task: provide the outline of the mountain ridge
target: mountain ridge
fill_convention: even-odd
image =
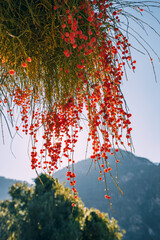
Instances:
[[[15,179],[7,178],[3,176],[0,176],[0,201],[10,199],[10,197],[8,193],[9,189],[9,187],[11,187],[14,183],[18,182],[23,183],[21,182],[25,182],[27,181],[23,181]]]
[[[104,197],[105,193],[105,186],[102,181],[98,181],[99,173],[98,168],[94,169],[94,163],[90,169],[91,161],[90,159],[83,160],[75,163],[74,168],[76,176],[76,188],[78,191],[78,195],[82,200],[87,208],[91,208],[92,207],[108,213],[110,218],[113,217],[117,220],[122,229],[128,231],[124,237],[124,240],[159,240],[160,232],[160,164],[157,165],[146,158],[137,156],[132,153],[121,150],[121,153],[116,154],[120,161],[118,164],[118,173],[119,185],[125,195],[120,194],[117,189],[110,176],[106,177],[114,213],[111,209],[107,201]],[[17,180],[9,179],[0,176],[0,200],[4,200],[9,198],[8,189],[13,183],[17,182]],[[60,182],[67,182],[66,185],[68,188],[69,184],[66,177],[67,169],[66,167],[54,173],[54,177],[59,179]],[[112,174],[116,177],[115,157],[110,155],[108,159],[112,169]],[[121,155],[122,152],[123,158]]]
[[[97,208],[101,211],[109,213],[109,216],[118,220],[119,225],[127,231],[124,239],[135,240],[143,240],[141,239],[150,240],[159,240],[160,230],[160,163],[158,166],[145,158],[136,156],[132,153],[121,150],[121,152],[117,154],[119,160],[118,167],[119,185],[125,195],[120,194],[117,190],[117,188],[109,176],[107,178],[108,187],[114,213],[110,208],[108,203],[104,197],[105,193],[105,185],[101,182],[98,181],[99,174],[99,170],[94,170],[93,165],[87,176],[86,174],[91,164],[91,159],[83,160],[76,163],[74,167],[74,171],[76,175],[76,188],[79,194],[79,196],[87,207],[92,207]],[[61,182],[67,182],[65,186],[69,187],[69,184],[66,180],[66,175],[67,169],[65,168],[56,172],[55,175]],[[113,176],[116,177],[116,168],[114,158],[114,156],[109,155],[108,160],[112,169]],[[122,153],[123,157],[122,159],[121,153]]]

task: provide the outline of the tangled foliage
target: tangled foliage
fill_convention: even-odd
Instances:
[[[122,136],[126,136],[128,146],[132,146],[130,120],[131,115],[128,111],[121,89],[121,83],[126,62],[134,71],[136,61],[132,59],[130,52],[130,45],[123,29],[124,23],[120,20],[123,16],[127,19],[134,19],[139,24],[144,23],[126,11],[127,7],[139,14],[143,12],[142,6],[148,10],[149,3],[141,2],[105,0],[75,0],[71,1],[65,0],[12,0],[8,1],[0,0],[1,7],[0,12],[0,72],[1,76],[0,95],[0,112],[6,120],[3,108],[8,107],[8,116],[12,124],[16,125],[16,132],[21,127],[16,124],[16,110],[19,109],[22,125],[22,131],[32,136],[31,166],[33,170],[40,168],[52,175],[63,156],[68,159],[69,168],[75,162],[73,154],[79,131],[82,130],[83,112],[86,108],[87,115],[84,120],[88,122],[88,141],[92,141],[92,153],[91,157],[101,170],[99,180],[106,180],[105,175],[108,171],[118,187],[118,182],[112,177],[111,168],[107,159],[107,153],[115,154],[123,144]],[[69,169],[67,176],[75,193],[75,173]],[[37,147],[39,130],[41,132],[43,141],[41,149]],[[151,2],[152,7],[159,5],[155,2]],[[106,198],[110,199],[106,186],[107,193]],[[119,160],[115,158],[117,164]],[[110,152],[112,147],[114,151]]]

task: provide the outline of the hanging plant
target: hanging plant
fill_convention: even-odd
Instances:
[[[0,110],[2,115],[5,107],[7,107],[10,120],[14,124],[17,109],[19,109],[22,124],[22,131],[32,136],[31,167],[36,170],[40,168],[51,175],[57,167],[63,156],[68,159],[68,165],[67,180],[69,180],[76,199],[75,174],[69,167],[75,162],[73,154],[79,131],[82,127],[83,110],[86,109],[87,113],[86,120],[89,128],[87,139],[92,142],[92,153],[91,158],[99,167],[99,180],[104,180],[106,185],[106,173],[110,175],[118,187],[118,182],[112,175],[107,153],[114,154],[116,165],[119,161],[116,155],[120,147],[124,146],[122,138],[126,137],[128,146],[132,148],[130,120],[131,115],[128,111],[121,89],[121,83],[126,62],[134,71],[136,61],[132,59],[130,52],[131,47],[125,34],[121,17],[134,19],[133,15],[125,11],[126,6],[141,14],[143,10],[141,6],[146,7],[145,2],[141,2],[96,0],[75,0],[71,1],[63,0],[15,0],[5,1],[0,0],[1,5],[0,14],[0,72],[1,76],[0,95]],[[41,149],[37,148],[39,130],[41,132],[43,141]],[[106,186],[106,198],[111,199]],[[143,23],[135,17],[136,23]],[[21,126],[15,125],[17,132]],[[154,2],[152,6],[158,6]]]

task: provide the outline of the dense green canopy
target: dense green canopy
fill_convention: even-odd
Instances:
[[[17,183],[10,188],[9,192],[12,199],[0,202],[0,240],[7,240],[11,239],[16,240],[64,240],[68,239],[77,240],[121,240],[123,235],[115,219],[109,220],[108,215],[101,212],[95,209],[87,209],[79,198],[75,199],[70,190],[59,183],[57,179],[55,180],[45,175],[42,175],[35,180],[35,187],[30,187],[25,184]]]

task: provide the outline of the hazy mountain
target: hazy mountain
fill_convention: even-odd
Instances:
[[[1,177],[0,175],[0,201],[3,200],[7,199],[9,198],[8,189],[11,185],[15,183],[16,181],[12,179],[8,179],[4,177]]]
[[[104,197],[105,193],[105,186],[103,181],[98,181],[99,173],[99,169],[94,167],[94,163],[89,159],[81,161],[75,164],[74,168],[76,175],[76,187],[83,202],[85,203],[86,207],[92,207],[97,208],[104,212],[108,212],[110,217],[113,217],[118,220],[118,224],[127,231],[124,239],[129,240],[160,240],[160,230],[160,164],[157,165],[144,158],[138,157],[128,152],[121,151],[122,155],[118,152],[118,157],[120,161],[118,164],[118,175],[119,185],[125,195],[120,194],[117,189],[110,176],[107,179],[107,183],[114,212],[111,209],[108,202]],[[0,177],[0,201],[8,198],[8,188],[17,181]],[[67,182],[67,178],[66,175],[67,169],[65,168],[55,173],[54,177],[58,177],[61,182]],[[116,169],[114,156],[110,156],[109,161],[112,168],[112,173],[115,178],[116,175]],[[69,186],[68,182],[65,186]],[[89,173],[87,175],[88,169]]]
[[[160,164],[157,165],[144,158],[138,157],[128,152],[121,151],[122,155],[118,152],[118,157],[120,161],[118,164],[118,178],[120,187],[124,193],[124,195],[120,194],[117,189],[110,176],[107,179],[107,183],[114,212],[111,209],[107,201],[104,197],[105,193],[105,186],[103,181],[98,182],[99,172],[99,168],[95,169],[93,165],[91,159],[84,160],[77,163],[74,167],[76,178],[76,187],[81,198],[87,207],[94,207],[99,209],[104,212],[108,212],[111,218],[112,215],[116,220],[117,219],[120,226],[127,231],[124,239],[131,240],[160,240]],[[67,177],[66,176],[67,169],[65,168],[54,174],[61,182],[66,181]],[[110,156],[109,161],[112,168],[112,172],[113,176],[116,176],[116,166],[114,156]],[[69,186],[68,182],[65,186]],[[93,166],[90,169],[91,163]],[[89,173],[87,173],[89,169]]]
[[[8,193],[9,187],[11,186],[16,182],[22,182],[22,181],[11,179],[10,179],[0,176],[0,201],[3,200],[9,199],[10,197]]]

